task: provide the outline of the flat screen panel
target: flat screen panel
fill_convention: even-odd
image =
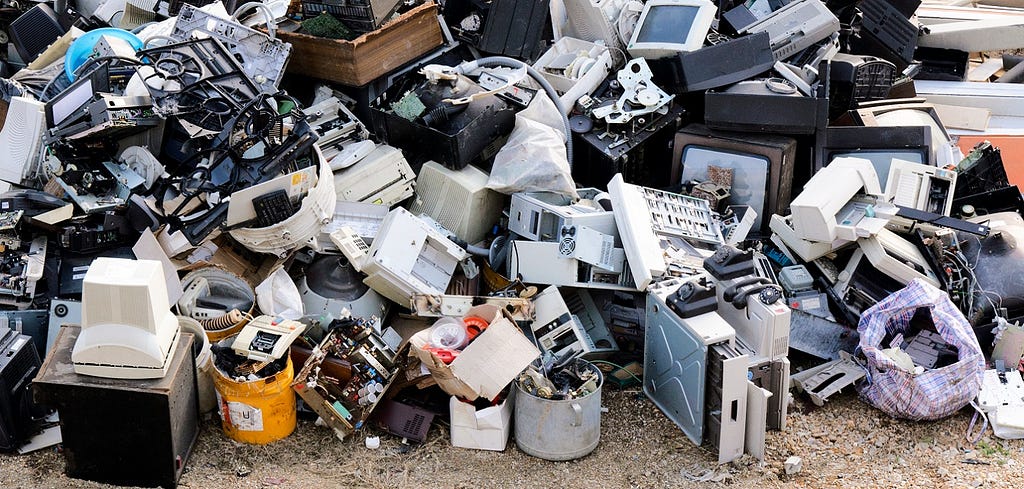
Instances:
[[[77,86],[72,88],[69,92],[52,103],[53,124],[60,124],[72,114],[78,110],[92,99],[94,92],[93,86],[90,79],[85,79],[82,83]]]

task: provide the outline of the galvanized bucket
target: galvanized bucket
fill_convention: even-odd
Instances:
[[[603,374],[589,362],[584,362],[598,373],[598,386],[595,391],[581,398],[562,400],[551,400],[537,397],[526,391],[516,381],[515,418],[514,428],[516,443],[519,449],[532,456],[552,461],[560,461],[576,459],[588,455],[598,446],[600,434],[601,400],[601,388],[603,384]]]

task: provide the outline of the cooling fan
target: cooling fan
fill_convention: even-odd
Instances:
[[[560,232],[561,236],[559,243],[559,255],[563,257],[573,257],[576,249],[576,238],[577,230],[575,226],[563,226]]]
[[[243,105],[252,99],[253,92],[231,83],[225,83],[225,79],[241,77],[239,75],[226,75],[228,76],[205,80],[188,87],[177,96],[177,102],[174,112],[179,119],[204,130],[218,132],[224,129],[227,124],[241,109]]]
[[[175,49],[175,44],[141,51],[139,56],[151,62],[140,67],[138,71],[146,87],[155,99],[161,99],[173,94],[179,93],[186,88],[212,75],[198,56],[181,49]]]
[[[252,81],[244,74],[237,61],[219,40],[207,38],[160,46],[140,51],[138,55],[148,63],[139,69],[139,74],[154,100],[154,108],[163,116],[177,115],[194,136],[198,130],[220,132],[228,120],[259,93]]]

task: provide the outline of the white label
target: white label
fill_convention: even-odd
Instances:
[[[807,310],[815,310],[820,308],[821,306],[820,298],[817,297],[802,299],[802,309]]]
[[[19,337],[11,348],[10,351],[15,352],[13,351],[17,351],[29,340],[25,339],[27,338]]]
[[[230,424],[240,431],[263,431],[263,426],[262,411],[259,409],[241,402],[233,401],[224,401],[220,394],[221,393],[217,393],[218,402],[220,405],[220,414],[222,419]]]

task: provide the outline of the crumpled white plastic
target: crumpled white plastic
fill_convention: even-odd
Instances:
[[[556,107],[544,91],[540,91],[528,107],[517,114],[515,126],[506,143],[496,155],[487,185],[491,189],[504,194],[532,191],[546,191],[578,198],[567,157],[563,121]]]
[[[259,309],[263,314],[282,317],[286,319],[296,320],[302,317],[304,309],[299,289],[283,267],[279,267],[255,288],[256,299]]]

